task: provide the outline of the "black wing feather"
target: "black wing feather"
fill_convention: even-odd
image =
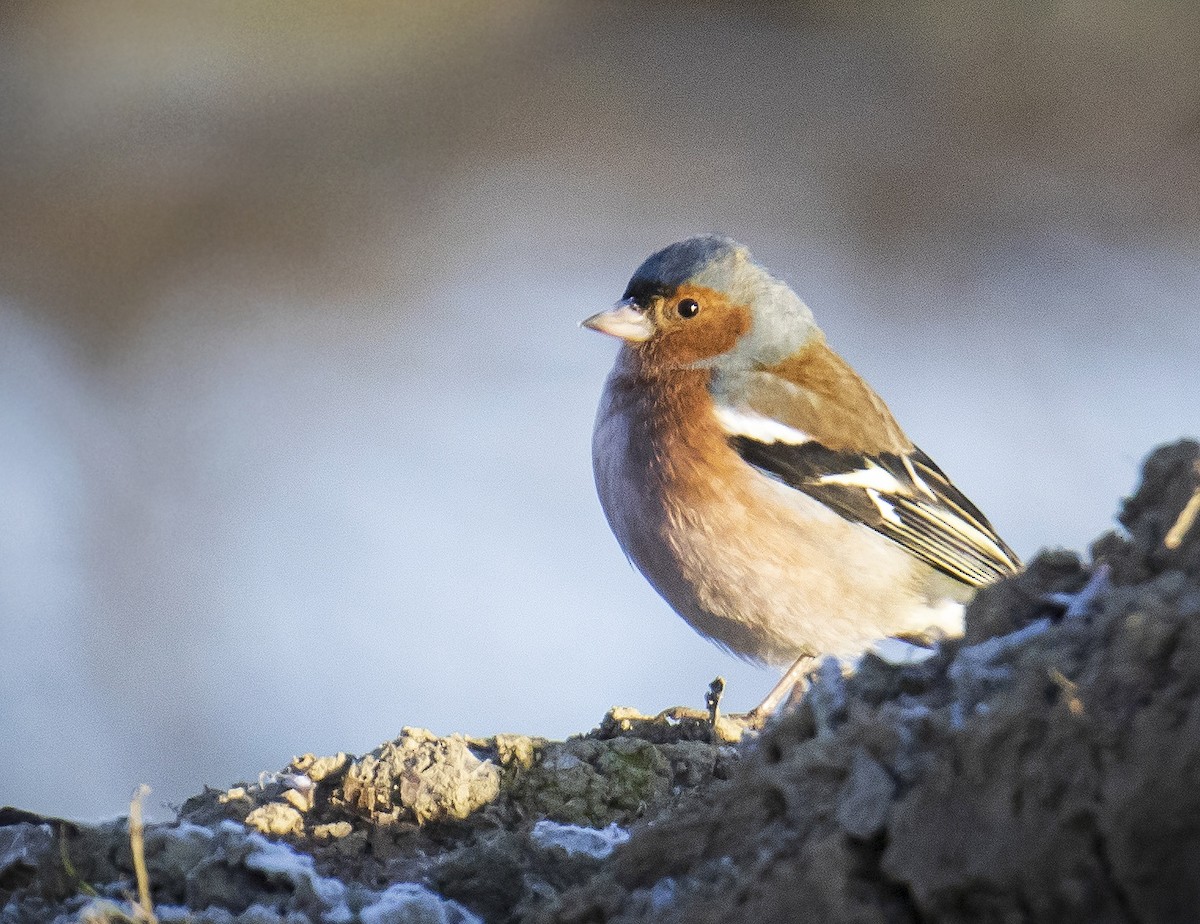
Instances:
[[[872,455],[832,450],[812,440],[798,444],[766,442],[744,435],[731,435],[730,444],[746,462],[828,506],[844,518],[868,526],[904,547],[912,554],[956,580],[978,587],[1016,572],[1021,566],[1018,557],[999,537],[985,516],[956,488],[930,458],[918,449],[904,455],[885,453]],[[880,484],[887,483],[887,488],[870,487],[867,475],[875,470]]]

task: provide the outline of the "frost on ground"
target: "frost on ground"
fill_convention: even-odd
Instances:
[[[560,823],[544,819],[536,823],[530,835],[535,843],[544,847],[556,846],[562,848],[569,855],[581,854],[598,859],[607,858],[617,846],[626,842],[629,837],[628,832],[614,822],[603,829],[598,829]]]
[[[617,708],[589,735],[560,743],[510,735],[473,739],[409,729],[368,755],[305,756],[254,783],[204,792],[185,803],[176,823],[147,827],[143,846],[152,901],[161,921],[272,922],[717,922],[1192,921],[1200,904],[1200,509],[1200,445],[1184,442],[1158,450],[1146,461],[1142,484],[1120,513],[1123,530],[1098,539],[1087,564],[1069,552],[1044,552],[1021,575],[982,592],[968,610],[965,638],[942,643],[927,659],[895,664],[868,655],[847,675],[835,661],[824,661],[804,702],[758,737],[733,746],[726,721],[683,710],[654,718]],[[0,923],[136,920],[134,866],[126,822],[89,827],[0,808]]]

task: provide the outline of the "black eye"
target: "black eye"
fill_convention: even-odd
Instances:
[[[694,299],[682,299],[677,306],[677,311],[680,317],[687,319],[695,317],[700,312],[700,306]]]

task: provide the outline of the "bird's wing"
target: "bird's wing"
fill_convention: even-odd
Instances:
[[[904,547],[909,553],[964,584],[980,586],[1016,572],[1021,566],[1018,557],[998,536],[984,515],[956,488],[932,460],[916,447],[900,452],[865,452],[848,449],[831,449],[802,431],[748,408],[735,411],[725,407],[716,413],[731,445],[744,461],[777,480],[818,500],[848,520],[864,524]]]

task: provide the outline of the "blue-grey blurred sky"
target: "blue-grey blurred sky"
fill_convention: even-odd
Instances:
[[[164,802],[282,766],[295,752],[365,751],[409,724],[478,734],[509,730],[556,736],[586,729],[618,702],[650,711],[700,700],[711,677],[726,674],[731,708],[752,706],[775,675],[734,661],[693,634],[628,566],[607,529],[591,486],[589,437],[595,401],[616,347],[576,323],[614,300],[643,256],[678,237],[711,229],[738,237],[809,301],[833,342],[886,397],[900,420],[1026,557],[1047,544],[1081,548],[1105,528],[1151,446],[1197,430],[1200,173],[1200,15],[1188,4],[1043,3],[951,13],[942,5],[635,4],[538,2],[151,5],[79,0],[4,7],[0,21],[0,744],[0,803],[88,819],[120,811],[141,780]]]

